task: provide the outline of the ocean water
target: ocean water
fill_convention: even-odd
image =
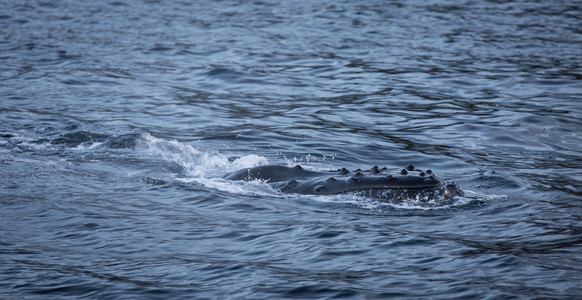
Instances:
[[[582,296],[582,1],[165,1],[143,0],[95,1],[0,1],[0,299],[96,298],[101,299],[250,299],[319,298],[376,299],[397,298],[524,299],[539,298],[570,299]],[[375,165],[397,170],[409,164],[435,171],[440,178],[460,184],[466,195],[445,202],[385,201],[352,195],[319,196],[283,194],[261,181],[233,182],[222,178],[231,171],[263,164],[298,165],[317,170],[368,168]]]

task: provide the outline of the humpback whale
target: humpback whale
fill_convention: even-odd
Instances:
[[[411,165],[397,172],[391,172],[386,168],[375,166],[368,170],[360,170],[350,171],[345,168],[329,171],[314,171],[305,169],[299,165],[292,167],[273,165],[264,165],[251,168],[240,169],[223,177],[228,180],[262,180],[284,193],[290,193],[320,195],[328,195],[348,193],[381,199],[396,200],[411,200],[432,201],[445,200],[457,195],[464,195],[458,184],[453,183],[446,183],[435,175],[431,170],[424,171]]]

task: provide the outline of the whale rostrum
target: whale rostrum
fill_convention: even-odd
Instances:
[[[357,169],[353,171],[343,168],[332,171],[317,171],[307,170],[299,165],[292,167],[273,165],[264,165],[256,167],[242,169],[229,174],[223,178],[230,180],[262,180],[284,193],[310,194],[317,195],[329,195],[345,193],[352,193],[375,198],[400,200],[413,199],[435,201],[441,199],[448,199],[456,195],[463,195],[462,191],[458,185],[453,183],[446,183],[435,175],[431,170],[424,170],[418,169],[411,165],[397,172],[375,166],[368,170]]]

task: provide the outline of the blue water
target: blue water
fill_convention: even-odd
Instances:
[[[321,298],[383,299],[387,298],[570,299],[582,297],[582,2],[576,1],[140,1],[0,1],[0,299],[94,298],[105,299],[242,299]],[[317,170],[368,168],[375,165],[398,169],[410,164],[435,171],[444,180],[457,182],[466,194],[443,203],[381,201],[353,195],[319,196],[283,194],[262,182],[231,182],[221,178],[230,171],[263,164],[298,165]]]

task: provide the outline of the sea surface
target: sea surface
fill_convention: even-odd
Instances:
[[[0,0],[0,299],[388,299],[533,299],[581,299],[582,289],[582,1],[338,1],[293,0],[289,1],[204,1],[104,0],[18,1]],[[238,182],[222,179],[231,171],[264,164],[300,165],[313,170],[357,169],[378,166],[398,170],[411,164],[459,184],[466,194],[444,202],[385,201],[354,195],[319,196],[284,194],[260,181]]]

